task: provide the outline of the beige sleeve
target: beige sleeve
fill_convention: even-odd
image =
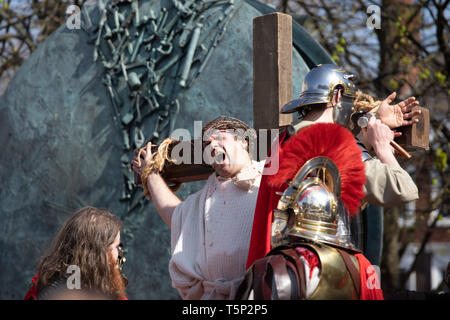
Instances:
[[[411,177],[405,170],[398,166],[387,165],[376,159],[372,159],[365,161],[366,179],[366,183],[364,187],[364,192],[366,193],[365,200],[372,204],[385,207],[393,206],[418,199],[418,189]]]

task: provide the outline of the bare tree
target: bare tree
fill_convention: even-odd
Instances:
[[[65,22],[66,10],[68,6],[73,4],[81,7],[85,0],[68,1],[70,0],[26,0],[20,1],[0,0],[0,76],[1,80],[0,87],[0,92],[3,92],[14,73],[36,48],[40,42],[44,40],[54,31]]]

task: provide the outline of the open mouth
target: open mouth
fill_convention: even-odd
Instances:
[[[219,165],[223,165],[226,163],[224,163],[227,157],[228,159],[228,155],[226,150],[225,147],[216,147],[214,150],[213,155],[214,159],[214,163]]]

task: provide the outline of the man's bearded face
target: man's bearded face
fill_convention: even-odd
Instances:
[[[117,297],[124,297],[126,296],[126,292],[125,287],[126,287],[125,282],[119,270],[118,265],[118,259],[116,260],[113,259],[111,253],[108,254],[109,257],[108,262],[109,265],[111,288],[113,288]]]

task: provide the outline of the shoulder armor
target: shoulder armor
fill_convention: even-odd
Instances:
[[[348,271],[344,261],[336,248],[327,245],[311,244],[304,244],[303,246],[307,247],[317,253],[320,261],[321,271],[319,283],[316,289],[309,298],[309,300],[345,300],[350,299],[357,300],[359,297],[354,287],[353,281]],[[359,269],[359,265],[355,257],[351,255],[351,259],[358,271]]]

